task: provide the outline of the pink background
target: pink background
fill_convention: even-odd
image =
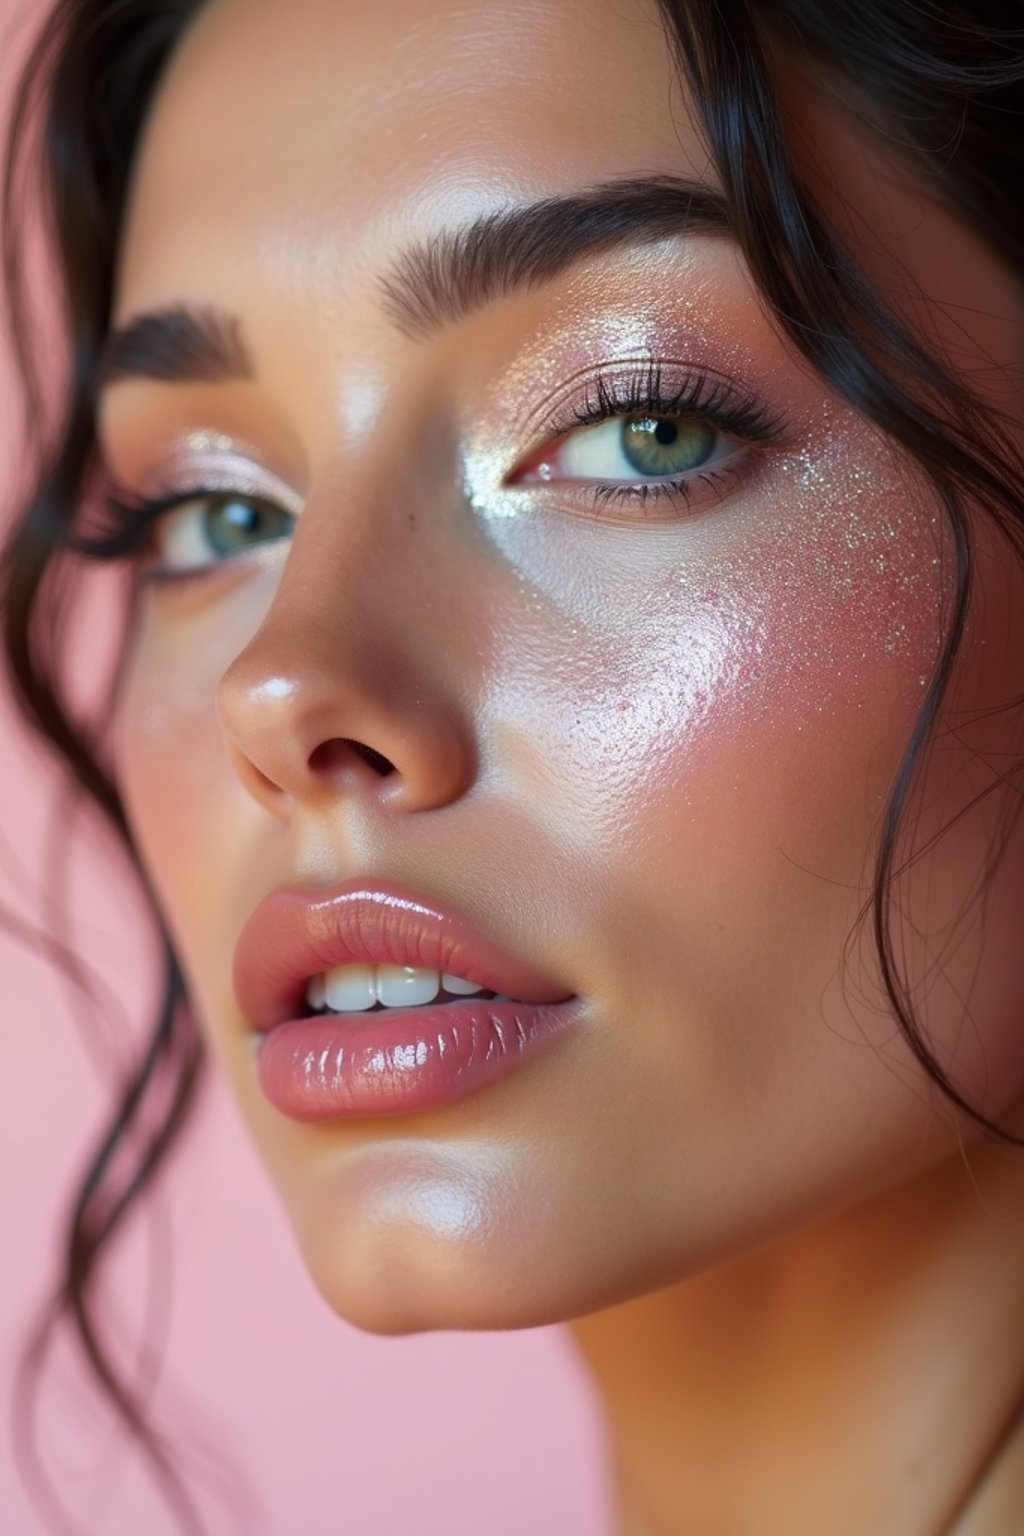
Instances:
[[[611,1529],[602,1426],[594,1397],[565,1330],[555,1328],[505,1334],[440,1334],[382,1339],[363,1334],[331,1314],[303,1270],[291,1235],[222,1086],[211,1075],[196,1119],[163,1190],[126,1234],[104,1295],[128,1361],[147,1332],[168,1342],[154,1409],[184,1465],[203,1467],[188,1447],[204,1441],[246,1480],[236,1519],[214,1491],[203,1502],[212,1535],[237,1531],[253,1536],[608,1536]],[[154,953],[135,890],[110,841],[86,820],[52,838],[56,781],[0,697],[0,964],[4,1001],[0,1031],[0,1194],[5,1232],[0,1290],[0,1374],[5,1422],[0,1437],[0,1528],[6,1536],[41,1536],[45,1529],[15,1470],[10,1430],[14,1365],[33,1310],[53,1275],[72,1181],[104,1116],[112,1073],[139,1021],[149,1018]],[[159,1536],[174,1529],[70,1350],[64,1350],[48,1373],[41,1414],[44,1462],[84,1529],[99,1536]],[[7,932],[9,914],[58,934],[90,961],[114,1006],[93,1013],[55,967]],[[0,365],[0,499],[6,499],[19,465],[10,425],[13,385]],[[38,15],[38,0],[0,0],[0,70],[10,73],[12,25],[23,13]],[[106,655],[95,603],[81,659],[87,677],[91,656]],[[66,887],[72,893],[66,916],[46,907]]]

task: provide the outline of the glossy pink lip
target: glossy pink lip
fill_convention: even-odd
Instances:
[[[234,988],[239,1009],[262,1040],[257,1070],[263,1092],[280,1111],[300,1121],[431,1109],[458,1099],[506,1073],[558,1035],[577,1014],[580,1000],[548,975],[505,950],[466,921],[403,889],[352,882],[325,892],[279,889],[260,904],[243,928],[234,957]],[[495,999],[468,998],[411,1008],[347,1015],[310,1016],[304,996],[310,977],[334,967],[354,963],[383,963],[425,967],[466,978],[502,996]]]

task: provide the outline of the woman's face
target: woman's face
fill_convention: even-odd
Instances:
[[[366,9],[323,0],[214,0],[202,10],[163,81],[140,148],[121,253],[114,324],[179,304],[231,314],[252,376],[118,377],[100,399],[101,444],[116,481],[138,495],[215,488],[260,502],[186,502],[157,522],[138,571],[136,617],[116,707],[116,765],[129,816],[203,1026],[287,1208],[314,1281],[339,1313],[371,1330],[534,1325],[581,1314],[671,1282],[909,1180],[956,1148],[955,1127],[895,1029],[868,937],[847,942],[869,893],[882,812],[935,660],[953,564],[943,522],[923,482],[782,343],[726,231],[689,219],[675,177],[715,185],[654,7],[622,0],[564,0],[538,7],[390,0]],[[421,1111],[302,1119],[271,1102],[260,1083],[258,1042],[234,992],[234,946],[257,904],[282,885],[312,893],[350,884],[404,891],[456,915],[577,998],[568,1028],[508,1075]],[[963,810],[999,777],[1014,717],[979,714],[1022,688],[1019,576],[982,527],[979,591],[952,698],[908,820],[916,848],[965,811],[898,884],[894,931],[937,1056],[964,1092],[995,1114],[1022,1088],[1020,907],[1024,850],[1012,839],[985,909],[966,905],[1007,807],[996,793]],[[976,383],[997,391],[1016,315],[1009,278],[781,54],[794,148],[805,176],[891,299]]]

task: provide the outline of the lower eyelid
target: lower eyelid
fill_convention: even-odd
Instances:
[[[771,461],[764,444],[744,444],[729,458],[685,475],[627,481],[540,481],[522,485],[522,490],[542,496],[544,501],[571,513],[609,518],[618,510],[625,521],[676,522],[715,511],[721,505],[727,505],[759,484],[763,487],[761,477]]]
[[[537,481],[522,485],[523,491],[541,494],[546,502],[551,500],[556,508],[602,518],[611,517],[617,508],[626,520],[669,523],[712,511],[756,473],[761,456],[753,451],[742,451],[731,459],[685,476],[664,477],[621,481]]]

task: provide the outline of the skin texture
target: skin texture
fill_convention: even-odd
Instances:
[[[408,246],[491,210],[650,171],[712,178],[655,14],[629,0],[564,0],[538,7],[386,0],[369,11],[324,0],[215,0],[201,14],[164,79],[140,149],[121,253],[114,322],[182,300],[238,313],[258,375],[247,384],[114,383],[100,400],[100,439],[110,471],[132,491],[190,489],[213,463],[199,431],[227,438],[240,486],[295,515],[294,531],[185,583],[141,580],[115,717],[116,766],[138,848],[176,944],[202,1026],[283,1201],[315,1285],[338,1313],[369,1331],[523,1327],[570,1319],[607,1407],[623,1536],[938,1535],[976,1484],[970,1536],[1006,1529],[982,1470],[1024,1378],[1020,1158],[978,1140],[921,1075],[886,1009],[868,939],[848,941],[868,893],[880,814],[935,659],[950,551],[922,479],[788,351],[727,239],[698,237],[609,252],[420,337],[402,333],[382,303],[381,277]],[[526,1068],[458,1105],[419,1116],[300,1126],[267,1104],[231,987],[232,948],[256,902],[280,884],[325,885],[353,876],[398,881],[462,914],[585,999],[582,1026]],[[1019,1131],[1022,847],[1013,836],[982,908],[963,910],[1008,804],[993,788],[1020,732],[1013,714],[978,716],[1022,690],[1021,575],[983,527],[979,592],[952,696],[908,821],[918,847],[966,811],[899,883],[896,934],[938,1058],[979,1106]],[[874,277],[959,368],[1004,404],[1021,312],[1008,274],[926,194],[806,63],[779,53],[779,78],[800,169]],[[551,413],[583,373],[626,371],[637,358],[715,370],[784,422],[773,444],[735,447],[729,475],[691,500],[597,502],[587,484],[560,479]],[[167,561],[200,536],[196,504],[161,523],[155,551]],[[383,780],[349,743],[386,755],[397,771]]]

